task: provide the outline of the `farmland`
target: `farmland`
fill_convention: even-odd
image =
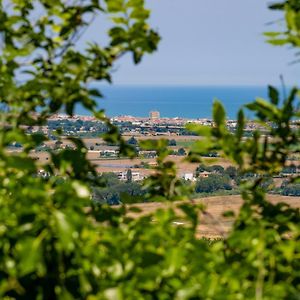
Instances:
[[[205,206],[205,213],[200,213],[199,220],[200,220],[196,233],[198,237],[215,238],[222,238],[227,236],[231,228],[235,218],[227,218],[222,215],[227,211],[232,211],[237,214],[243,202],[240,196],[235,195],[233,196],[224,196],[210,197],[191,201],[195,204],[203,203]],[[166,209],[170,205],[173,207],[181,203],[179,202],[170,204],[162,203],[146,203],[133,205],[141,209],[140,213],[131,214],[131,216],[137,217],[142,215],[146,215],[154,212],[158,209]],[[275,204],[276,203],[284,202],[293,207],[300,208],[300,203],[299,198],[276,195],[267,195],[267,200]],[[186,224],[181,223],[180,214],[178,214],[178,222],[174,223],[174,226],[183,226]]]

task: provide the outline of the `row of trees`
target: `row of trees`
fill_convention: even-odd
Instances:
[[[214,174],[210,174],[208,177],[199,179],[196,184],[195,191],[197,193],[212,193],[221,190],[231,190],[233,189],[231,181],[229,176],[223,175]]]
[[[127,142],[129,143],[127,144],[134,145],[138,145],[138,141],[133,135]],[[172,140],[168,140],[168,145],[171,146],[177,146],[177,143],[175,139],[170,139]]]
[[[96,203],[113,205],[117,205],[121,203],[137,203],[144,202],[143,196],[147,193],[143,190],[141,183],[132,182],[131,170],[128,170],[127,175],[127,181],[121,182],[118,178],[116,174],[112,173],[108,173],[104,174],[99,178],[103,183],[103,187],[96,187],[98,186],[93,187],[93,199]]]
[[[226,168],[225,168],[220,165],[213,165],[209,166],[202,163],[196,169],[196,177],[199,177],[200,174],[204,172],[210,172],[217,173],[223,175],[227,175],[232,179],[236,179],[237,175],[238,177],[238,172],[237,168],[233,166],[229,166]]]
[[[143,188],[143,182],[131,182],[129,173],[127,181],[120,181],[115,173],[106,173],[101,178],[105,183],[105,187],[97,187],[93,188],[93,200],[98,203],[104,204],[115,205],[123,203],[141,203],[145,202],[145,195],[147,194],[147,190]],[[215,194],[217,191],[219,195],[223,192],[225,196],[229,190],[232,193],[239,193],[239,186],[237,182],[233,182],[229,176],[225,174],[211,174],[206,177],[198,179],[195,184],[188,182],[185,183],[193,188],[194,193],[193,197],[199,198],[199,194]],[[270,179],[265,181],[261,186],[264,189],[269,193],[280,194],[286,196],[300,196],[300,185],[284,181],[280,187],[276,188],[271,177]]]

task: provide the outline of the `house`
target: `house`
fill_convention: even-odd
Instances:
[[[189,181],[195,181],[195,177],[194,177],[193,173],[183,173],[181,176],[182,179]]]
[[[135,182],[137,181],[141,181],[143,178],[139,172],[131,172],[131,180]],[[128,171],[123,171],[119,172],[116,172],[117,175],[119,180],[122,181],[127,181],[127,175]]]
[[[119,150],[106,149],[101,151],[100,152],[100,157],[117,157],[119,154]]]
[[[143,150],[142,151],[138,151],[140,152],[138,153],[140,157],[141,156],[147,158],[155,158],[157,156],[157,152],[156,151],[148,150],[147,151]]]
[[[205,171],[200,173],[199,172],[199,177],[202,178],[206,178],[212,173],[210,172]]]

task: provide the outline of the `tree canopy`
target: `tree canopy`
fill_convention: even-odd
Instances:
[[[75,106],[81,104],[108,126],[109,130],[103,137],[108,143],[119,145],[121,153],[131,157],[135,153],[105,116],[104,111],[97,109],[95,98],[102,97],[99,91],[91,88],[89,83],[103,80],[112,81],[112,72],[115,62],[126,53],[132,54],[134,63],[140,63],[144,54],[156,51],[160,36],[147,24],[150,14],[143,0],[68,1],[56,0],[14,1],[0,1],[0,97],[1,101],[0,162],[0,299],[250,299],[298,299],[300,294],[300,212],[284,203],[274,204],[267,201],[262,184],[268,177],[281,171],[287,164],[288,157],[299,153],[300,127],[292,128],[291,123],[299,120],[299,92],[296,87],[287,92],[269,86],[269,100],[258,98],[244,108],[255,112],[257,121],[269,134],[264,136],[257,129],[251,137],[244,139],[245,116],[242,108],[238,114],[238,127],[234,134],[226,128],[226,114],[221,102],[215,101],[213,108],[214,127],[206,127],[190,124],[188,129],[202,136],[203,140],[195,142],[187,155],[191,162],[202,162],[203,154],[218,152],[236,164],[241,174],[256,174],[255,178],[242,184],[243,205],[235,219],[231,233],[217,241],[209,242],[196,236],[196,229],[206,208],[190,201],[172,202],[176,200],[189,200],[192,190],[177,178],[175,162],[168,161],[168,140],[141,141],[139,146],[144,150],[157,150],[157,166],[144,183],[146,189],[145,200],[166,201],[166,209],[136,218],[131,216],[140,212],[138,207],[120,205],[114,208],[91,202],[92,187],[104,185],[86,156],[87,150],[82,140],[68,137],[75,147],[51,152],[49,160],[42,165],[30,156],[30,152],[48,139],[41,134],[26,134],[25,127],[44,124],[51,115],[62,111],[72,116]],[[277,45],[288,44],[299,50],[299,26],[300,0],[288,0],[283,3],[272,4],[271,9],[281,9],[286,16],[282,32],[266,33],[270,42]],[[91,43],[81,52],[76,47],[76,43],[84,33],[86,28],[99,13],[112,18],[108,44]],[[13,143],[21,143],[21,151],[13,155],[6,150]],[[179,212],[184,226],[175,226]],[[38,176],[41,168],[50,176]],[[294,184],[299,183],[299,177],[293,177]],[[61,139],[61,132],[57,130],[57,140]]]

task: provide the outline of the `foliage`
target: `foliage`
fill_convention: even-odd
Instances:
[[[230,185],[230,180],[229,176],[227,176],[216,174],[209,174],[207,178],[201,178],[197,181],[195,189],[196,193],[212,193],[219,190],[231,190],[232,188],[231,183]]]
[[[137,145],[138,143],[137,139],[136,138],[132,136],[128,141],[128,144],[133,145]]]
[[[218,165],[211,165],[213,166],[206,165],[202,163],[196,169],[196,174],[197,178],[200,174],[200,173],[207,172],[214,173],[223,174],[225,173],[225,169],[222,166]],[[231,167],[235,170],[237,169],[235,167]],[[226,170],[227,171],[228,167]],[[230,168],[229,171],[231,170]]]
[[[291,183],[287,181],[284,181],[281,186],[280,192],[282,195],[289,196],[300,196],[300,184],[298,183]]]
[[[155,150],[157,154],[157,165],[154,169],[155,173],[146,178],[144,182],[144,186],[147,191],[146,198],[147,200],[150,199],[153,201],[159,201],[159,202],[168,200],[170,201],[181,200],[185,200],[189,199],[192,191],[190,187],[184,184],[182,180],[177,177],[177,171],[176,164],[172,161],[168,161],[167,159],[171,152],[168,148],[168,140],[153,140],[141,141],[140,145],[143,150]]]
[[[175,139],[171,139],[173,140],[169,140],[168,143],[169,146],[177,146],[177,143]]]
[[[127,182],[132,182],[132,171],[129,169],[128,169],[126,174]]]
[[[144,198],[145,192],[142,188],[142,185],[139,183],[129,181],[125,182],[121,182],[115,174],[106,173],[100,177],[103,186],[93,187],[93,199],[96,203],[114,205],[122,203],[135,203],[144,202]]]
[[[295,174],[297,173],[299,168],[296,165],[292,164],[290,165],[289,165],[283,168],[281,172],[281,173],[286,174]]]
[[[296,299],[299,295],[299,277],[297,272],[299,260],[299,242],[300,230],[299,225],[300,217],[299,210],[290,208],[285,203],[273,204],[266,200],[263,185],[270,176],[278,174],[287,164],[288,156],[299,152],[299,126],[296,130],[291,128],[292,121],[299,117],[297,93],[297,89],[292,89],[289,95],[280,104],[280,93],[273,87],[269,87],[270,103],[260,98],[246,107],[255,112],[260,125],[265,127],[269,134],[264,136],[257,130],[253,133],[253,138],[243,139],[243,130],[246,121],[242,110],[238,114],[238,129],[234,135],[226,129],[226,117],[225,112],[220,102],[215,102],[213,109],[215,126],[211,129],[193,125],[193,131],[197,131],[206,137],[203,143],[196,143],[189,155],[191,161],[201,160],[201,154],[213,150],[222,151],[224,157],[230,159],[237,165],[242,174],[255,174],[251,181],[246,180],[242,186],[242,192],[244,203],[235,222],[234,229],[223,246],[226,254],[226,263],[232,262],[235,266],[229,271],[231,275],[225,272],[223,279],[229,284],[235,281],[237,290],[233,286],[226,289],[228,299],[241,297],[247,299]],[[284,281],[287,275],[288,282]],[[234,296],[229,294],[234,291]],[[286,251],[290,251],[288,257]]]
[[[225,174],[226,174],[232,179],[236,179],[238,173],[237,169],[233,166],[228,166],[225,170]]]
[[[185,156],[186,154],[186,152],[184,148],[179,148],[178,151],[178,155],[181,156]]]
[[[280,46],[287,45],[291,46],[296,49],[300,47],[300,21],[299,23],[300,15],[300,5],[299,0],[287,0],[283,2],[272,3],[269,7],[274,10],[278,10],[283,11],[285,15],[284,19],[279,21],[280,25],[283,25],[284,29],[282,31],[278,31],[266,32],[265,34],[268,39],[268,42],[273,45]],[[297,51],[296,54],[297,57],[300,55],[299,51]],[[296,62],[300,62],[298,58],[297,59]]]
[[[91,205],[89,183],[99,184],[93,167],[86,158],[87,150],[81,140],[70,137],[68,141],[74,145],[74,149],[64,149],[60,151],[50,151],[50,158],[48,163],[42,166],[37,164],[28,154],[48,139],[41,134],[30,135],[26,134],[26,127],[44,125],[52,114],[63,112],[71,116],[76,105],[81,104],[106,125],[108,131],[104,138],[107,142],[118,144],[124,153],[131,155],[132,151],[96,104],[96,99],[101,97],[101,92],[90,87],[90,83],[104,80],[110,82],[115,63],[119,58],[127,53],[132,54],[135,63],[139,63],[145,53],[152,53],[156,48],[160,37],[146,24],[150,13],[144,6],[144,0],[68,1],[50,1],[46,0],[32,1],[0,1],[0,97],[1,101],[0,158],[1,163],[0,174],[0,299],[85,299],[89,295],[95,295],[101,289],[99,256],[95,255],[95,249],[100,247],[100,227],[95,222],[94,209],[85,209]],[[83,51],[78,50],[76,44],[93,20],[100,15],[109,16],[111,24],[107,44],[89,43]],[[22,150],[13,156],[5,150],[12,143],[22,144]],[[48,179],[37,175],[40,168],[51,175]],[[59,138],[61,129],[54,134]],[[64,178],[63,182],[56,179]]]
[[[156,149],[158,158],[154,173],[145,181],[145,200],[166,200],[165,208],[148,215],[140,214],[140,207],[120,206],[115,208],[91,202],[90,183],[98,189],[104,184],[86,158],[87,150],[80,139],[69,138],[75,148],[50,153],[49,162],[43,167],[50,177],[37,176],[40,165],[30,157],[29,152],[47,140],[43,135],[27,135],[23,127],[44,124],[48,117],[61,110],[71,115],[76,104],[80,103],[106,124],[108,131],[104,136],[107,142],[119,145],[122,153],[133,155],[132,150],[105,117],[103,112],[97,110],[94,98],[100,96],[99,92],[89,88],[88,82],[99,80],[110,80],[115,60],[127,52],[131,53],[135,62],[139,62],[144,54],[155,50],[159,37],[147,24],[149,13],[142,0],[127,0],[85,1],[0,1],[1,24],[0,93],[1,105],[0,158],[0,299],[201,299],[253,299],[260,300],[299,299],[300,281],[300,212],[283,203],[274,204],[267,201],[262,186],[266,179],[277,174],[287,165],[288,157],[299,153],[299,128],[293,129],[290,124],[299,118],[297,88],[281,99],[279,90],[269,87],[270,101],[258,99],[246,107],[256,113],[257,120],[269,135],[262,135],[260,131],[245,139],[244,129],[246,121],[242,109],[238,115],[238,129],[233,133],[226,128],[226,114],[220,102],[215,102],[213,109],[214,127],[203,127],[191,124],[190,129],[204,138],[193,145],[188,160],[201,162],[204,153],[217,153],[232,160],[242,174],[255,174],[249,182],[246,177],[241,187],[244,201],[229,236],[212,243],[199,239],[197,226],[201,220],[201,213],[206,213],[205,208],[192,202],[173,203],[173,200],[189,200],[193,191],[177,178],[175,162],[168,161],[168,140],[143,141],[140,146],[145,150]],[[85,51],[76,50],[75,43],[96,14],[102,14],[111,16],[113,24],[109,32],[110,41],[106,47],[90,43]],[[284,10],[287,16],[287,30],[283,33],[294,41],[295,30],[289,26],[291,12],[298,24],[299,1],[293,0],[276,7]],[[11,156],[6,150],[14,142],[22,144],[21,152]],[[19,80],[21,73],[27,73],[23,80]],[[299,177],[294,177],[295,183],[299,182]],[[177,226],[179,220],[184,226]],[[59,141],[60,132],[56,133]]]

